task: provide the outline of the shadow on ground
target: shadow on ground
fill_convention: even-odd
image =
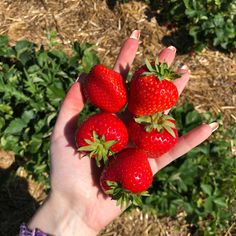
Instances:
[[[13,175],[15,169],[15,165],[13,163],[9,168],[5,169],[0,169],[0,229],[0,236],[13,236],[17,235],[19,231],[19,227],[22,222],[27,222],[31,217],[39,205],[35,200],[30,194],[28,188],[28,183],[25,178]]]

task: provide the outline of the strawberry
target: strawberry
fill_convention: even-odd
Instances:
[[[100,161],[103,159],[106,164],[109,157],[118,152],[122,150],[126,145],[128,141],[128,134],[127,129],[125,125],[116,115],[111,113],[102,112],[91,116],[81,123],[78,128],[76,132],[76,143],[79,151],[81,151],[89,155],[90,158],[96,158],[97,165],[100,166]]]
[[[96,64],[92,69],[86,78],[83,90],[86,98],[94,105],[104,111],[108,112],[115,113],[119,111],[124,107],[127,102],[127,93],[125,83],[123,78],[120,73],[112,70],[101,64]]]
[[[177,143],[178,139],[178,133],[176,127],[175,120],[171,116],[162,114],[161,113],[157,113],[151,116],[134,118],[129,121],[127,125],[130,139],[137,147],[142,149],[147,152],[149,157],[156,158],[162,155],[167,152]]]
[[[104,168],[100,178],[100,183],[102,188],[104,192],[112,196],[112,198],[118,200],[116,204],[123,206],[124,204],[128,205],[130,202],[136,205],[140,205],[140,197],[147,194],[146,190],[151,186],[153,176],[150,165],[148,161],[148,157],[146,153],[140,149],[134,148],[127,148],[118,153],[114,158],[112,158],[108,165]]]
[[[130,95],[128,104],[128,108],[131,113],[137,116],[146,116],[151,115],[158,112],[162,112],[170,108],[176,104],[178,97],[178,92],[176,87],[171,79],[180,77],[165,63],[158,64],[158,60],[151,64],[147,59],[146,61],[146,65],[144,65],[135,72],[131,80],[130,87]]]

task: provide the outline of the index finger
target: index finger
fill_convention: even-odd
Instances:
[[[113,69],[114,70],[118,72],[125,78],[127,77],[129,71],[135,57],[136,53],[138,49],[139,42],[140,32],[139,30],[134,30],[130,36],[124,43],[117,58],[116,62]]]

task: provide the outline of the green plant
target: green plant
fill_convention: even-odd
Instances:
[[[0,147],[9,150],[14,151],[19,158],[24,164],[29,173],[37,180],[42,182],[49,187],[47,175],[49,172],[49,143],[53,125],[54,125],[60,104],[64,97],[67,90],[80,73],[84,72],[88,72],[93,65],[100,62],[92,50],[92,44],[82,44],[75,42],[72,47],[73,51],[72,56],[67,56],[63,50],[54,48],[59,45],[55,43],[55,33],[49,37],[48,50],[46,50],[44,46],[38,47],[34,43],[23,40],[18,42],[13,46],[9,46],[8,38],[5,36],[0,36],[0,139]],[[85,113],[93,109],[92,107],[87,105],[85,109]],[[86,116],[82,112],[82,117]]]
[[[159,1],[151,0],[148,1],[150,5],[153,10],[158,9],[166,22],[167,22],[171,25],[173,24],[177,25],[179,30],[183,32],[187,32],[192,38],[195,45],[194,47],[196,50],[200,50],[206,46],[212,46],[220,48],[224,50],[232,51],[236,49],[236,30],[235,26],[236,22],[236,4],[235,0],[227,0],[223,1],[217,0],[177,0]]]
[[[229,140],[233,137],[232,133],[236,134],[236,130],[234,126],[230,131],[223,130],[217,131],[221,134],[219,138],[217,133],[207,142],[205,142],[161,171],[155,176],[150,196],[144,199],[145,208],[155,210],[160,214],[175,216],[180,211],[185,211],[187,215],[186,218],[187,222],[193,225],[192,230],[199,235],[216,235],[224,229],[232,219],[233,215],[233,205],[235,204],[236,186],[236,160],[231,153]],[[191,104],[185,103],[183,107],[175,108],[172,115],[176,118],[180,133],[183,134],[204,121],[212,119],[208,114],[203,116],[196,112]]]

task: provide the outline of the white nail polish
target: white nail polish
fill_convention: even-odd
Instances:
[[[184,65],[179,69],[188,70],[188,66],[186,65]]]
[[[176,48],[173,46],[169,46],[168,48],[173,51],[176,52]]]
[[[217,122],[212,122],[214,123],[210,123],[209,126],[211,127],[212,131],[212,133],[218,129],[219,125]]]
[[[138,40],[140,36],[140,30],[135,30],[131,33],[130,38],[137,39]]]

